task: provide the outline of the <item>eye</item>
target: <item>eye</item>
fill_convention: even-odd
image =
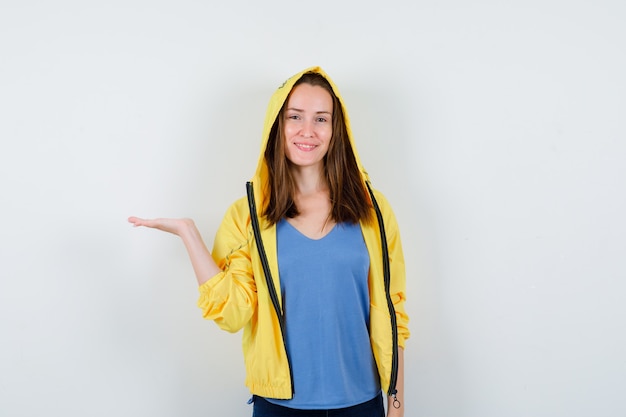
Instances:
[[[296,114],[290,114],[292,115],[287,115],[287,119],[295,120],[299,120],[300,119],[300,115]]]
[[[318,117],[316,120],[317,122],[324,123],[328,121],[327,118],[323,117]]]

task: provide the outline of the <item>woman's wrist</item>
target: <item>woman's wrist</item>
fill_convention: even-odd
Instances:
[[[193,220],[188,218],[183,218],[185,219],[180,219],[180,225],[178,229],[178,235],[186,242],[199,238],[200,236],[199,232]]]

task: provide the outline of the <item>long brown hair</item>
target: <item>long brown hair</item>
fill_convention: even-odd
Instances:
[[[324,173],[326,182],[328,186],[332,208],[331,217],[336,222],[347,222],[354,223],[371,220],[371,207],[349,138],[343,112],[343,107],[328,81],[319,73],[306,73],[295,83],[293,88],[301,84],[307,84],[324,88],[331,95],[333,102],[332,125],[332,135],[327,153],[324,158]],[[263,214],[271,225],[286,217],[292,218],[297,216],[299,212],[293,198],[296,192],[296,187],[285,152],[284,124],[284,113],[289,98],[288,96],[271,129],[264,155],[269,174],[268,187],[269,198]]]

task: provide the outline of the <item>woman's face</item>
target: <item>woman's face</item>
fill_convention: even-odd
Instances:
[[[284,122],[285,152],[287,159],[296,166],[301,167],[322,166],[324,157],[327,153],[332,135],[332,123],[333,101],[329,92],[322,87],[308,84],[301,84],[293,89],[287,103]]]

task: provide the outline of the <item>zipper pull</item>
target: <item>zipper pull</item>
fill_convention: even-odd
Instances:
[[[394,389],[391,394],[392,398],[393,396],[393,400],[392,404],[395,409],[399,409],[401,407],[401,403],[397,398],[397,390]]]

